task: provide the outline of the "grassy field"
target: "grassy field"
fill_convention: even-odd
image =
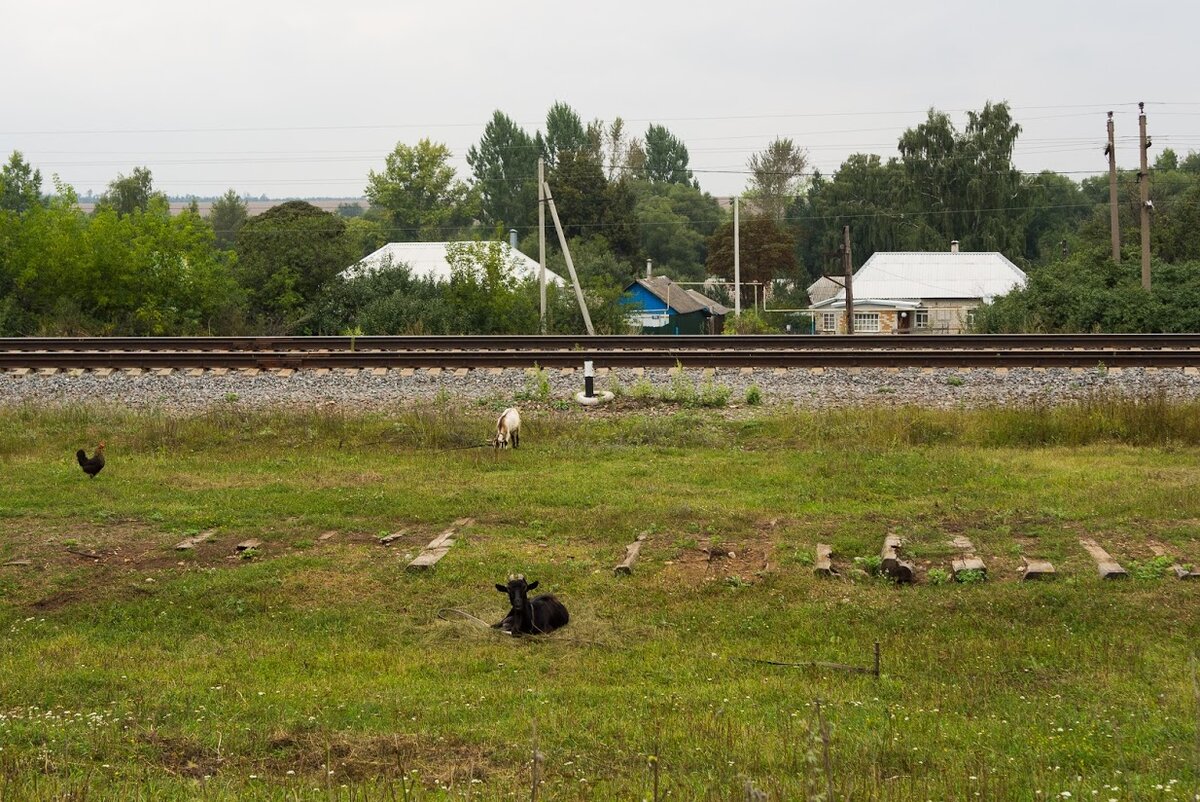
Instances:
[[[494,407],[407,409],[371,416],[220,410],[190,418],[94,407],[0,412],[0,799],[529,799],[536,769],[541,800],[714,799],[815,799],[1193,799],[1200,789],[1199,585],[1167,577],[1151,546],[1200,562],[1200,408],[1112,400],[1071,408],[994,411],[853,410],[815,414],[782,411],[738,418],[631,405],[610,414],[529,410],[519,452],[464,448],[488,437]],[[455,607],[492,622],[507,610],[493,585],[519,570],[567,603],[571,626],[544,639],[515,640],[437,611]],[[887,532],[903,535],[921,576],[913,587],[867,576]],[[990,568],[986,583],[940,583],[955,535],[969,536]],[[414,575],[403,568],[424,542],[461,517],[474,518],[435,571]],[[1101,582],[1079,538],[1094,537],[1134,574],[1124,582]],[[873,642],[881,643],[881,677],[752,661],[870,663]],[[74,466],[74,449],[105,439],[109,466],[92,482]],[[1052,559],[1061,575],[1051,583],[1018,582],[1022,556]],[[843,579],[815,578],[810,559],[816,542],[832,543]],[[633,577],[615,578],[611,569],[638,532],[650,534]],[[173,550],[180,539],[212,530],[192,552]],[[264,545],[240,557],[233,546],[251,537]],[[381,533],[406,533],[382,547]]]

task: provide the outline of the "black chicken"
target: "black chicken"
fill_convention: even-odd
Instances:
[[[105,467],[104,442],[99,443],[93,456],[89,458],[84,450],[78,450],[76,456],[81,469],[93,479]]]

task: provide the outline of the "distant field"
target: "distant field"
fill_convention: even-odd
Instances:
[[[534,726],[544,800],[631,800],[658,799],[743,800],[750,785],[774,800],[823,799],[1011,799],[1185,800],[1200,792],[1199,584],[1168,578],[1152,547],[1200,564],[1200,406],[1098,401],[1077,407],[999,411],[855,410],[739,417],[666,409],[595,419],[580,411],[529,410],[521,450],[500,454],[481,448],[498,404],[348,416],[223,409],[188,417],[100,408],[0,411],[0,799],[530,799]],[[461,620],[439,620],[438,609],[455,607],[492,622],[507,610],[493,585],[518,570],[559,596],[571,611],[571,626],[542,640],[516,641]],[[904,536],[920,577],[905,588],[864,573],[888,531]],[[971,538],[991,572],[986,583],[936,584],[956,534]],[[435,533],[462,516],[475,519],[432,573],[411,574],[403,566]],[[881,643],[881,678],[749,661],[870,663],[873,642]],[[1079,537],[1096,537],[1134,576],[1101,583]],[[74,466],[74,449],[106,441],[109,466],[92,482]],[[816,542],[832,543],[844,579],[815,578],[810,557]],[[1021,557],[1052,559],[1061,576],[1050,583],[1018,582]],[[643,531],[649,538],[632,577],[612,576],[626,544]],[[177,541],[212,531],[193,551],[174,551]],[[233,546],[252,537],[264,543],[243,558]],[[378,545],[381,533],[404,532],[389,546]]]

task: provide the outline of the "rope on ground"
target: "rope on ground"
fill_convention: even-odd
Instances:
[[[437,616],[440,620],[451,621],[447,614],[454,614],[461,617],[486,629],[492,629],[490,624],[474,615],[464,610],[457,608],[442,608],[437,611]]]
[[[740,662],[765,665],[799,668],[836,670],[869,675],[879,678],[878,668],[848,665],[839,663],[819,661],[799,662],[782,662],[763,659],[735,656],[730,659]]]

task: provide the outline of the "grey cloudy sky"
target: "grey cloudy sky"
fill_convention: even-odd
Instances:
[[[81,192],[100,190],[118,173],[147,164],[158,187],[172,194],[218,195],[230,186],[245,194],[283,196],[355,196],[397,141],[413,143],[423,136],[448,143],[465,178],[464,154],[496,107],[534,130],[554,100],[568,101],[587,119],[623,116],[638,133],[651,121],[663,122],[686,141],[703,188],[720,195],[740,189],[747,157],[777,135],[790,136],[809,149],[812,165],[829,173],[852,151],[894,154],[897,136],[933,106],[953,112],[957,124],[987,100],[1010,100],[1024,129],[1016,161],[1024,170],[1103,171],[1104,110],[1117,111],[1120,162],[1136,167],[1136,101],[1145,99],[1155,148],[1200,149],[1200,88],[1196,86],[1195,32],[1200,29],[1200,4],[1188,2],[1032,2],[760,2],[697,3],[614,0],[606,3],[329,0],[213,0],[197,3],[0,0],[4,47],[0,49],[0,74],[4,75],[0,151],[22,150],[48,180],[54,172]]]

